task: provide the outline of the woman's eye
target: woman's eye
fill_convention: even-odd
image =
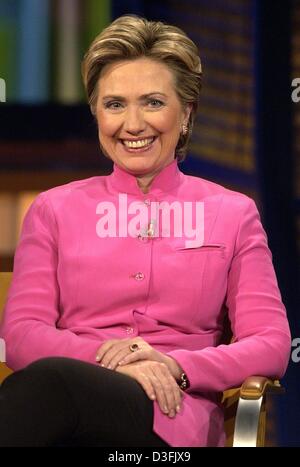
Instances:
[[[105,108],[119,109],[118,108],[120,107],[117,107],[121,104],[118,102],[109,102],[105,104]]]
[[[155,105],[151,105],[154,107],[160,107],[164,105],[163,102],[157,99],[152,99],[148,102],[152,104],[157,104]]]

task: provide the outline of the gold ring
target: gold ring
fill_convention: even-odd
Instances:
[[[131,352],[135,352],[135,351],[139,350],[139,348],[138,344],[135,343],[129,346]]]

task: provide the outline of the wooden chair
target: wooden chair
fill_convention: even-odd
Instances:
[[[222,402],[225,409],[225,420],[226,442],[226,447],[247,447],[264,446],[265,440],[266,416],[266,395],[272,393],[281,393],[284,391],[278,381],[272,381],[267,378],[259,376],[253,376],[246,379],[241,387],[228,390],[224,392]],[[7,293],[12,277],[12,273],[2,273],[0,275],[0,320]],[[0,362],[0,384],[13,371],[7,367],[4,362]]]

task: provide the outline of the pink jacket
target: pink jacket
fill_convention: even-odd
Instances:
[[[183,175],[175,160],[156,176],[147,195],[141,192],[134,177],[116,165],[111,175],[94,177],[54,188],[39,195],[27,213],[15,257],[13,283],[10,290],[0,334],[6,341],[8,366],[17,370],[42,357],[65,356],[95,363],[96,350],[107,339],[141,336],[158,350],[167,353],[177,360],[189,377],[190,387],[184,396],[181,412],[172,420],[163,414],[154,401],[154,431],[172,446],[222,446],[224,441],[222,408],[217,403],[216,393],[238,385],[251,374],[282,378],[288,362],[290,350],[290,334],[284,306],[281,299],[265,234],[254,202],[246,196],[200,178]],[[204,205],[204,242],[202,246],[186,247],[185,238],[160,236],[154,237],[135,236],[101,238],[96,232],[99,217],[97,205],[101,201],[112,201],[116,206],[119,193],[127,194],[128,203],[134,201],[150,208],[151,201],[202,201]],[[229,345],[219,345],[225,311],[229,314],[235,341]]]

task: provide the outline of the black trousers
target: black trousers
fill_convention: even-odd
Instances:
[[[137,381],[130,377],[107,369],[73,359],[57,357],[52,357],[36,361],[24,369],[16,372],[4,380],[0,388],[0,447],[25,446],[94,446],[98,447],[125,446],[169,446],[152,431],[153,417],[153,404]]]

